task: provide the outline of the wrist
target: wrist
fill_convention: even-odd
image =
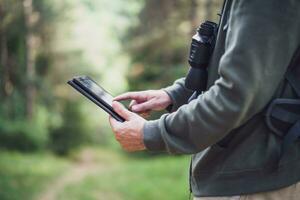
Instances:
[[[161,135],[160,133],[159,120],[156,120],[152,121],[148,121],[144,124],[143,133],[143,142],[145,146],[145,148],[149,151],[163,151],[165,150],[165,146]]]
[[[166,102],[165,109],[169,112],[171,112],[173,107],[173,103],[174,105],[172,97],[168,92],[167,90],[163,89],[161,90],[164,92],[166,100],[167,104]]]

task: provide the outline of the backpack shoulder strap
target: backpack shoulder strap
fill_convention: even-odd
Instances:
[[[299,99],[300,97],[300,46],[299,46],[292,60],[286,73],[285,77],[288,82],[294,90],[298,97]]]

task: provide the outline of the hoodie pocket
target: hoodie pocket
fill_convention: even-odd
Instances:
[[[222,147],[217,144],[216,144],[193,156],[193,160],[191,161],[193,162],[192,169],[192,175],[195,176],[202,176],[206,174],[209,175],[210,173],[208,172],[216,172],[221,170],[224,157],[224,156],[227,151],[227,149]]]

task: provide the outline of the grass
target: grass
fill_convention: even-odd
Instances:
[[[118,153],[114,151],[107,151],[99,150],[95,153],[98,157],[99,170],[95,173],[88,176],[78,183],[67,185],[61,194],[58,195],[58,199],[62,200],[66,199],[81,200],[136,200],[154,200],[152,199],[176,200],[187,199],[189,194],[188,181],[188,171],[189,157],[153,156],[140,157],[130,156],[123,153]]]
[[[189,157],[185,156],[150,156],[147,154],[129,155],[114,148],[85,148],[78,152],[74,152],[69,158],[58,158],[52,155],[45,153],[39,153],[27,154],[8,152],[0,152],[0,200],[25,200],[34,199],[41,196],[45,191],[54,190],[56,191],[54,199],[63,200],[67,199],[78,200],[146,200],[160,199],[169,200],[176,200],[187,199],[189,194],[188,183],[188,175]],[[67,182],[58,190],[53,188],[53,183],[58,183],[70,176],[78,176],[78,169],[88,171],[82,178]]]
[[[24,154],[13,152],[5,152],[1,151],[0,154],[0,199],[3,200],[20,200],[18,199],[27,200],[32,199],[45,187],[46,183],[56,177],[66,169],[67,169],[69,165],[67,161],[60,159],[48,154],[44,153]]]

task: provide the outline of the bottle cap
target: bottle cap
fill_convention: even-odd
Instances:
[[[215,30],[215,28],[217,25],[216,23],[209,21],[205,21],[205,22],[201,24],[197,31],[198,31],[199,34],[205,36],[209,37],[213,35]]]

